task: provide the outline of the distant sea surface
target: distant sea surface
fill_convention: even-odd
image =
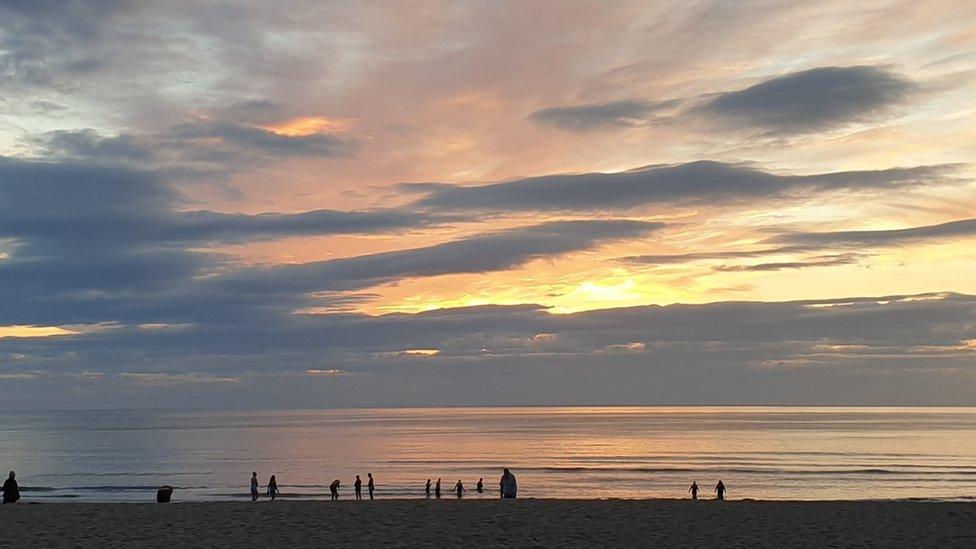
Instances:
[[[226,412],[202,411],[69,411],[0,413],[0,471],[16,470],[25,501],[152,501],[160,484],[175,486],[174,501],[246,499],[251,471],[257,471],[263,491],[269,476],[276,473],[283,498],[328,498],[328,484],[341,478],[343,499],[351,498],[354,476],[373,472],[379,498],[422,498],[425,480],[441,478],[445,499],[458,479],[462,479],[470,497],[496,497],[501,467],[509,467],[518,477],[521,498],[685,498],[691,481],[697,481],[708,498],[717,479],[725,481],[731,499],[976,499],[976,408],[664,407],[567,407],[563,408],[476,408],[309,410]],[[479,477],[485,478],[486,494],[480,495],[473,490]]]

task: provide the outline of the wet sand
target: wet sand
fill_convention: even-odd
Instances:
[[[0,547],[215,547],[272,546],[287,547],[489,546],[542,547],[627,546],[680,547],[976,547],[976,503],[878,502],[800,502],[645,500],[498,500],[461,501],[447,500],[305,501],[140,504],[54,503],[0,506]]]

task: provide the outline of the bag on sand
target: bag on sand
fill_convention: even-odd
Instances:
[[[157,503],[169,503],[173,492],[173,488],[167,485],[159,488],[157,492],[156,499]]]

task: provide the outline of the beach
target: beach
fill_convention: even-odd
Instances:
[[[976,504],[960,502],[851,501],[841,502],[638,500],[493,500],[459,501],[452,498],[443,500],[309,501],[210,502],[159,504],[117,503],[56,503],[7,505],[0,508],[0,527],[4,547],[230,547],[253,546],[441,547],[450,546],[578,547],[589,546],[720,547],[976,547]]]

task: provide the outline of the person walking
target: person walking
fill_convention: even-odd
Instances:
[[[362,482],[360,476],[357,474],[354,482],[354,486],[355,496],[356,500],[362,500],[362,493],[361,495],[362,488]]]
[[[274,502],[279,492],[277,484],[275,475],[271,475],[268,483],[267,490],[267,494],[270,498]]]
[[[517,481],[515,475],[511,473],[508,468],[504,468],[500,481],[500,494],[502,499],[513,499],[517,497]]]
[[[698,498],[699,487],[695,481],[694,480],[688,491],[691,493],[691,499],[693,500],[697,500]]]
[[[20,498],[20,493],[18,484],[16,480],[16,476],[14,471],[10,471],[8,478],[3,485],[3,496],[2,500],[3,504],[12,503],[16,503]]]
[[[427,479],[425,487],[425,493],[428,500],[431,496],[431,479]]]
[[[250,482],[250,491],[252,499],[252,502],[254,502],[258,499],[259,495],[258,491],[259,489],[259,483],[257,477],[257,473],[252,471],[252,476]]]
[[[441,495],[441,478],[438,478],[435,485],[435,497],[436,499],[440,499]]]
[[[714,489],[714,491],[717,495],[716,500],[725,500],[725,495],[727,490],[723,482],[720,479]]]
[[[331,500],[335,501],[339,499],[339,493],[338,491],[341,483],[339,479],[335,479],[330,485]]]
[[[459,479],[456,484],[454,488],[455,493],[456,492],[458,500],[462,498],[463,491],[465,493],[465,489],[462,483],[461,479]]]
[[[374,499],[374,480],[370,471],[367,474],[368,479],[367,484],[369,499],[372,500]]]

